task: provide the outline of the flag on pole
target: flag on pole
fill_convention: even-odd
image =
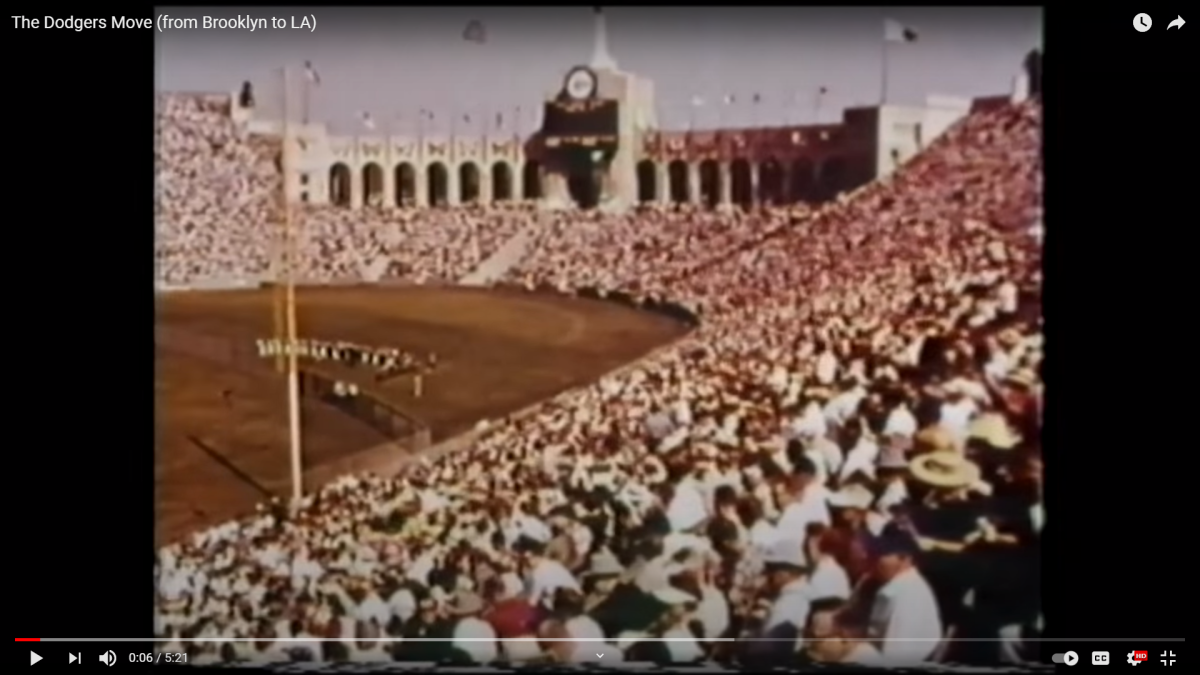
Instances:
[[[314,67],[311,61],[304,61],[304,71],[307,81],[313,85],[320,85],[320,76]]]
[[[898,21],[890,19],[885,19],[884,24],[884,33],[885,41],[897,43],[910,43],[917,42],[919,36],[916,30]]]
[[[762,98],[761,94],[757,93],[755,93],[752,97],[752,103],[757,105],[758,104],[762,102]]]
[[[476,20],[471,20],[466,25],[463,31],[462,37],[464,41],[480,44],[485,44],[487,41],[487,32],[483,22]]]
[[[495,114],[495,128],[498,130],[503,128],[504,118],[502,111]]]
[[[826,86],[820,86],[818,90],[818,95],[822,96],[828,94],[829,90]]]
[[[736,101],[736,97],[732,94],[727,94],[723,100],[726,105],[733,105]]]
[[[369,130],[373,131],[376,129],[376,125],[375,121],[369,112],[361,112],[361,120],[363,127]]]

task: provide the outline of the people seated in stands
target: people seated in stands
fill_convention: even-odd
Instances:
[[[530,250],[507,279],[532,286],[652,294],[697,310],[701,325],[688,338],[592,385],[565,392],[523,414],[488,422],[455,451],[410,462],[395,475],[350,474],[315,489],[293,515],[272,508],[215,526],[157,551],[157,636],[197,655],[212,646],[191,636],[215,636],[267,647],[324,635],[326,659],[347,660],[365,633],[395,640],[394,658],[567,663],[613,653],[618,661],[723,659],[737,665],[791,666],[799,662],[887,666],[939,662],[1017,665],[1043,627],[1038,559],[1044,523],[1040,403],[1042,399],[1041,242],[1028,229],[1042,218],[1041,107],[1031,100],[969,114],[888,178],[822,205],[795,211],[724,212],[655,207],[624,215],[571,212],[538,215]],[[269,270],[269,196],[275,177],[244,133],[202,102],[172,102],[164,113],[166,202],[160,215],[160,274],[177,281]],[[504,230],[503,219],[448,209],[427,215],[311,212],[317,242],[306,272],[324,278],[354,274],[361,251],[391,257],[409,280],[448,278],[459,268],[460,243],[473,241],[475,224]],[[762,650],[715,641],[723,637],[779,635],[786,641]],[[402,245],[372,234],[398,222]],[[316,353],[349,354],[356,348],[329,342]]]

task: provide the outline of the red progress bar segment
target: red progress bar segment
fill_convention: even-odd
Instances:
[[[40,641],[40,638],[16,638],[16,641],[21,642],[35,642]]]

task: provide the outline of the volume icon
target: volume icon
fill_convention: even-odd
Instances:
[[[110,667],[115,664],[117,659],[115,653],[111,650],[109,650],[99,656],[99,661]]]

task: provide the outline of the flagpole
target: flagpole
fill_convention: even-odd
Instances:
[[[881,54],[881,74],[880,105],[886,104],[888,98],[889,88],[889,60],[890,52],[889,47],[890,41],[886,35],[882,43]]]
[[[308,125],[310,118],[310,102],[311,82],[307,72],[304,81],[302,95],[303,95],[302,122],[303,125]]]
[[[297,346],[297,322],[295,284],[297,255],[296,243],[288,183],[291,163],[290,158],[292,146],[289,98],[289,71],[285,66],[283,93],[283,150],[281,160],[283,170],[285,254],[286,337],[288,410],[292,495],[292,509],[298,509],[303,495],[299,381]]]
[[[273,258],[274,265],[272,290],[273,320],[273,337],[279,350],[275,353],[275,367],[278,374],[285,375],[287,366],[286,353],[286,293],[282,280],[285,273],[286,237],[286,212],[287,208],[286,179],[287,173],[283,172],[280,210],[280,230],[273,239],[275,248]],[[281,95],[284,100],[282,109],[286,108],[287,85],[286,81],[288,74],[286,68],[281,68]],[[286,168],[283,164],[287,149],[286,137],[281,155],[281,170]]]
[[[824,93],[822,89],[818,88],[817,93],[814,99],[814,123],[820,123],[823,103]]]

